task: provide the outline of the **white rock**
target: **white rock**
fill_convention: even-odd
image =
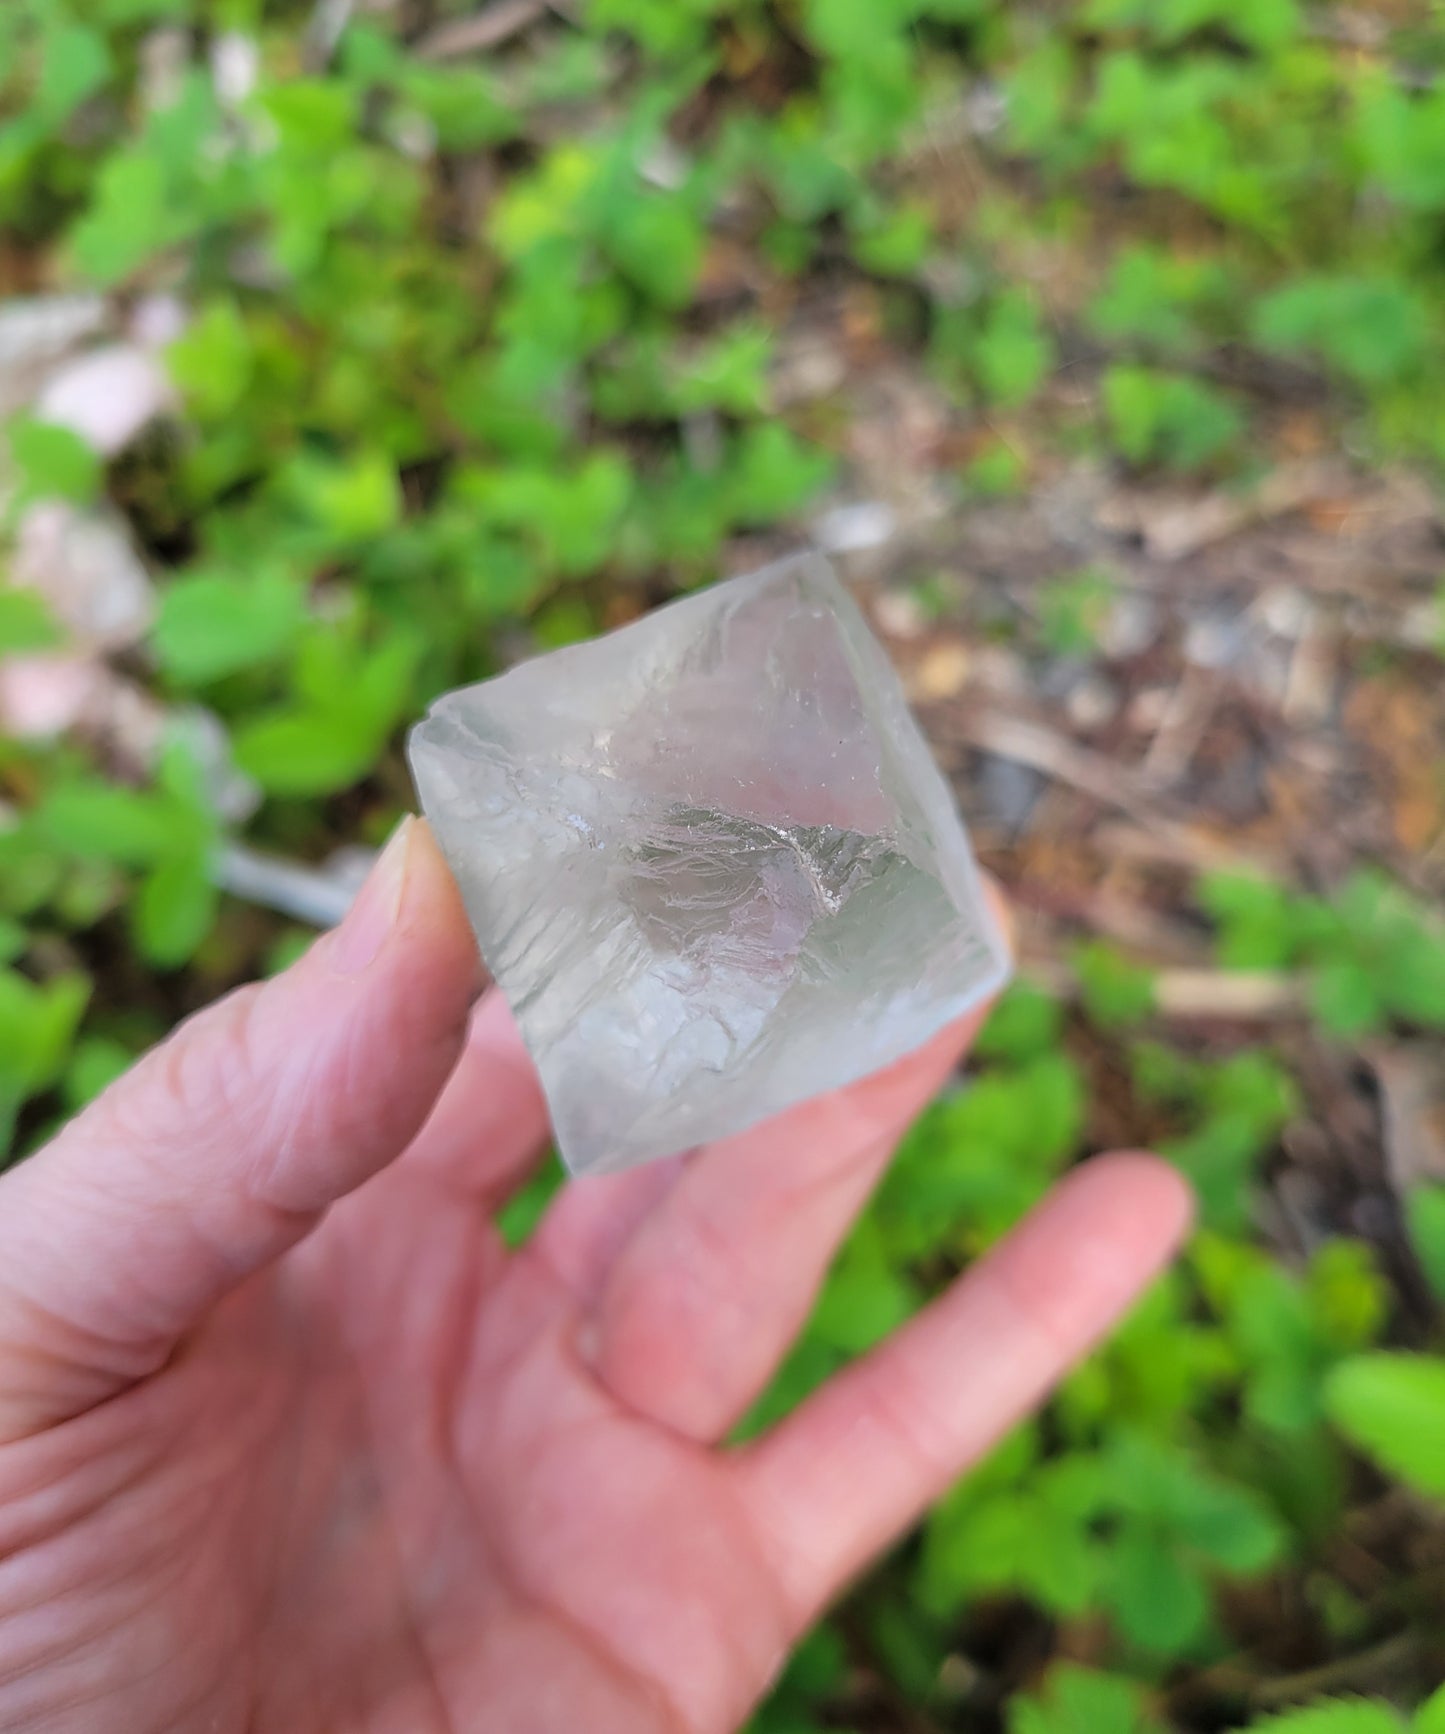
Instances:
[[[884,546],[896,536],[899,528],[897,514],[891,506],[881,501],[862,501],[836,505],[819,515],[812,525],[813,540],[824,553],[836,555],[872,550]]]
[[[164,292],[145,296],[137,305],[129,322],[129,335],[135,343],[148,350],[163,350],[181,336],[190,322],[186,305],[176,296]]]
[[[123,450],[145,426],[172,403],[171,385],[157,356],[134,344],[114,344],[79,355],[59,368],[46,383],[34,408],[38,418],[70,429],[102,456],[111,457]]]
[[[261,66],[260,44],[255,37],[239,31],[223,31],[216,36],[211,47],[210,60],[213,83],[217,97],[223,106],[234,109],[245,103],[257,87]]]
[[[17,299],[0,304],[0,416],[7,416],[29,405],[46,369],[55,364],[77,343],[99,331],[106,318],[106,305],[103,297],[91,295],[68,295]]]
[[[47,654],[8,657],[0,661],[0,721],[8,734],[27,739],[52,739],[73,728],[95,703],[103,685],[105,671],[99,660],[85,655]]]
[[[18,527],[11,565],[11,581],[36,589],[45,599],[55,620],[79,640],[116,648],[133,642],[145,633],[153,614],[154,596],[150,578],[118,516],[106,511],[86,511],[64,501],[43,501],[25,510]]]

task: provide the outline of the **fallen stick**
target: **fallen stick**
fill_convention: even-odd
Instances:
[[[1305,1005],[1302,982],[1285,973],[1180,969],[1165,969],[1153,975],[1155,1014],[1163,1018],[1268,1021],[1300,1015]],[[1021,976],[1063,999],[1078,1000],[1082,988],[1074,971],[1057,959],[1025,959],[1020,962]]]
[[[1137,824],[1167,842],[1184,859],[1198,866],[1248,868],[1269,876],[1269,867],[1241,850],[1213,840],[1185,824],[1161,814],[1136,773],[1086,748],[1081,748],[1045,725],[999,711],[969,710],[948,718],[941,726],[971,747],[1026,765],[1130,816]]]
[[[440,25],[421,39],[414,50],[419,58],[435,60],[456,57],[497,47],[519,34],[552,10],[548,0],[496,0],[474,16]]]

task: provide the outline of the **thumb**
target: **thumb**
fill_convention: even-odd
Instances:
[[[283,975],[239,990],[187,1022],[30,1160],[0,1178],[0,1442],[80,1412],[162,1365],[180,1336],[232,1287],[303,1238],[329,1206],[398,1156],[421,1125],[460,1052],[477,976],[476,952],[454,883],[425,824],[408,818],[390,841],[347,918]]]

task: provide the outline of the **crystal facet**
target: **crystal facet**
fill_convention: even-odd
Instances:
[[[997,987],[1007,972],[1006,950],[983,900],[960,817],[882,650],[824,560],[806,555],[685,598],[595,642],[564,648],[441,699],[413,733],[409,754],[424,809],[456,875],[485,960],[509,1002],[542,1078],[562,1156],[577,1173],[615,1170],[731,1134],[802,1099],[846,1084],[903,1056]]]

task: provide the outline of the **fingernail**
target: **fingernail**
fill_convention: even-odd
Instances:
[[[395,929],[404,894],[410,847],[416,821],[408,814],[395,831],[375,863],[357,899],[332,938],[331,967],[341,975],[356,975],[365,970],[376,958]]]

